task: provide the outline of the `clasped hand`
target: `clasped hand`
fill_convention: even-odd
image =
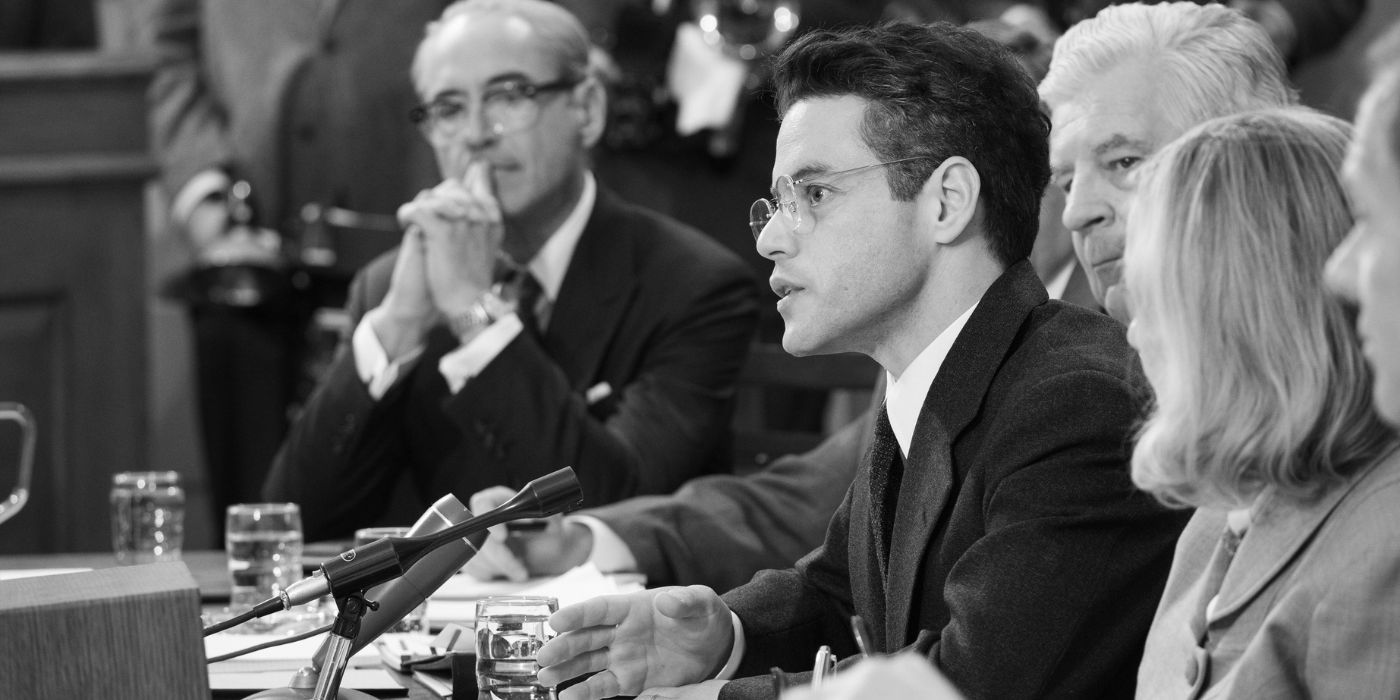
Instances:
[[[710,587],[698,586],[657,588],[630,594],[603,596],[558,610],[548,621],[559,636],[545,644],[536,655],[541,667],[539,678],[542,684],[555,685],[572,678],[596,671],[590,678],[561,692],[559,700],[591,700],[623,695],[636,695],[649,688],[679,686],[702,682],[716,675],[729,657],[734,641],[730,610]]]
[[[449,178],[430,190],[425,190],[398,209],[398,220],[406,230],[383,305],[390,328],[375,330],[406,333],[412,345],[443,315],[463,314],[490,289],[494,264],[500,251],[504,231],[499,203],[491,190],[489,165],[482,160],[470,164],[462,181]]]

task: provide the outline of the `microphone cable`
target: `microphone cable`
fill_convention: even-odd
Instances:
[[[207,659],[206,664],[212,664],[228,660],[257,651],[299,641],[330,631],[335,623],[331,623],[321,627],[289,637],[276,639],[239,650]]]

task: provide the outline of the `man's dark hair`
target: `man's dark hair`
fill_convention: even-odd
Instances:
[[[929,157],[887,167],[887,179],[894,197],[900,201],[912,201],[937,166],[947,157],[965,156],[979,173],[987,243],[998,260],[1007,266],[1028,256],[1036,237],[1040,201],[1049,179],[1048,148],[1049,121],[1041,110],[1035,84],[1008,49],[977,31],[942,22],[925,25],[897,22],[879,26],[812,32],[798,39],[775,60],[775,79],[780,115],[801,99],[853,95],[869,101],[860,132],[865,143],[882,162],[921,155]]]

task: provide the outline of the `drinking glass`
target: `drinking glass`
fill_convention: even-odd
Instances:
[[[179,473],[172,471],[148,472],[121,472],[113,475],[110,497],[111,530],[114,553],[119,564],[143,564],[161,561],[175,561],[180,559],[182,550],[185,494],[179,482]]]
[[[477,680],[480,693],[525,700],[545,700],[554,696],[552,690],[539,684],[537,676],[539,669],[536,654],[539,648],[555,635],[546,622],[558,608],[557,598],[535,596],[495,596],[478,601],[476,609],[476,626]]]
[[[402,620],[385,631],[392,633],[429,633],[429,625],[426,615],[428,605],[426,600],[404,616]],[[411,529],[407,527],[371,527],[357,530],[354,535],[354,548],[369,544],[385,537],[408,537]]]
[[[236,613],[276,595],[284,588],[302,577],[303,533],[299,508],[296,503],[251,503],[230,505],[227,509],[226,526],[226,551],[231,583],[231,609]]]

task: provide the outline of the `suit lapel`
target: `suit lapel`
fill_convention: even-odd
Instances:
[[[987,391],[1026,317],[1034,307],[1047,302],[1047,293],[1027,261],[1023,261],[1010,268],[987,290],[950,350],[929,391],[920,414],[901,483],[885,588],[888,626],[886,632],[887,648],[896,649],[906,645],[910,610],[923,565],[924,554],[934,538],[934,531],[957,484],[951,450],[956,440],[980,410]]]
[[[596,376],[602,359],[636,285],[634,266],[636,235],[629,221],[621,213],[621,205],[612,194],[600,187],[594,209],[574,251],[542,341],[547,352],[558,362],[572,382],[580,388]]]
[[[1235,613],[1256,597],[1298,557],[1307,544],[1335,510],[1339,504],[1376,465],[1373,464],[1344,485],[1334,488],[1311,503],[1301,506],[1281,501],[1270,494],[1255,514],[1221,583],[1216,604],[1207,622],[1212,623]]]

